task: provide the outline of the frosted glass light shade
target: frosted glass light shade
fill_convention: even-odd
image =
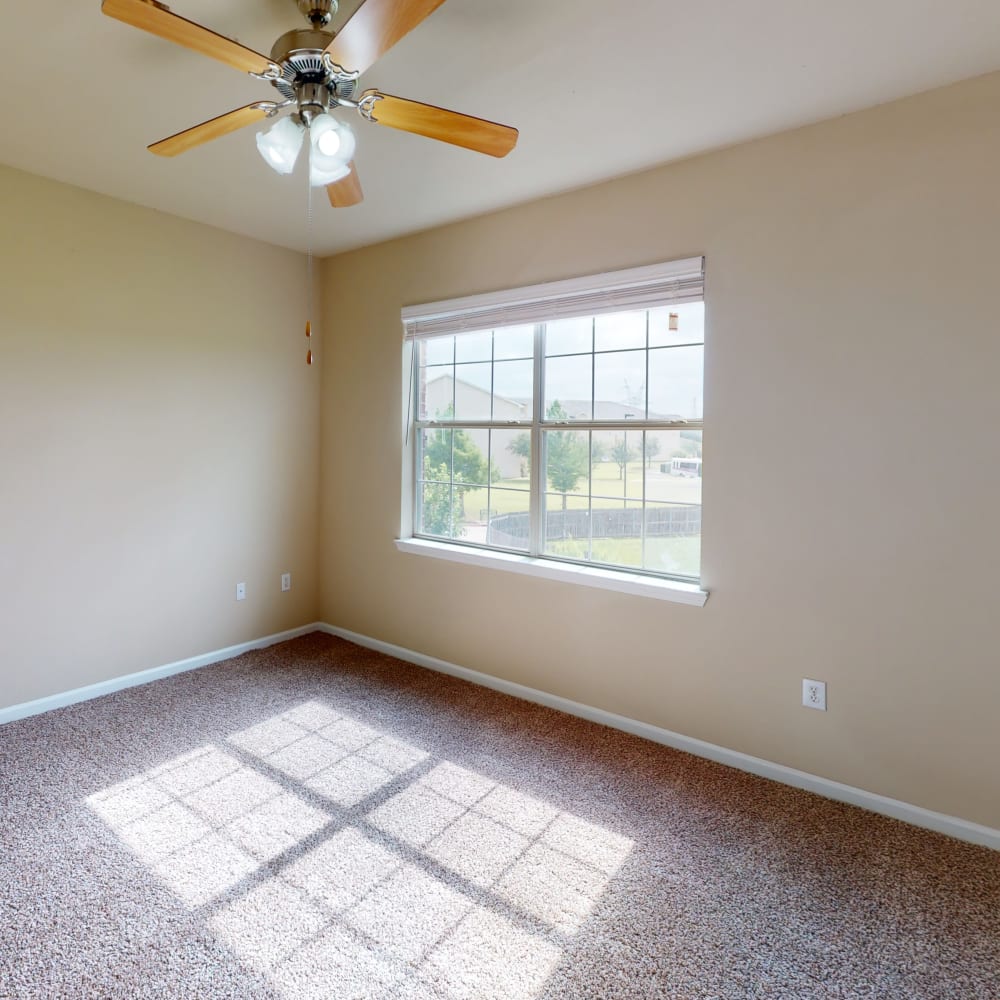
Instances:
[[[321,134],[317,141],[317,151],[325,156],[335,156],[339,150],[341,145],[339,130],[335,129],[328,129]]]
[[[355,152],[355,139],[351,129],[328,114],[323,114],[314,118],[310,126],[310,185],[315,186],[325,186],[346,176],[350,171],[350,164]]]
[[[293,170],[304,140],[305,128],[288,116],[279,120],[269,131],[257,133],[256,140],[258,149],[265,161],[279,174],[289,174]]]

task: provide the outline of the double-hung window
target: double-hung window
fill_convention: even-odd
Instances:
[[[409,469],[404,538],[410,526],[413,537],[570,566],[600,567],[624,573],[696,584],[700,576],[704,322],[704,259],[698,258],[404,309],[404,365],[413,377],[407,388],[412,465]]]

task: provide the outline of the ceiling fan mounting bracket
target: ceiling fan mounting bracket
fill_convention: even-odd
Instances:
[[[338,0],[297,0],[298,9],[314,27],[320,29],[326,27],[337,13],[338,7]]]
[[[365,93],[357,104],[357,108],[362,117],[368,121],[376,124],[378,120],[374,115],[374,110],[377,102],[384,99],[382,94],[370,91]]]
[[[356,83],[360,75],[359,71],[348,71],[333,61],[328,52],[324,52],[322,57],[324,67],[331,79],[338,84],[345,83]]]
[[[265,73],[259,73],[251,71],[247,74],[256,79],[273,83],[283,78],[284,74],[282,67],[273,62],[269,62]]]
[[[290,101],[286,101],[279,103],[268,101],[260,101],[249,106],[254,110],[259,110],[264,112],[268,118],[274,118],[280,111],[294,103]]]

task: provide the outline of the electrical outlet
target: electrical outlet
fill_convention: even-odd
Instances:
[[[281,576],[281,592],[289,591],[291,588],[291,573],[283,573]]]
[[[236,600],[241,601],[245,600],[246,596],[246,586],[245,582],[241,582],[236,585]]]
[[[802,684],[802,703],[804,707],[822,711],[826,711],[827,707],[826,702],[826,683],[822,681],[807,679],[803,679]]]

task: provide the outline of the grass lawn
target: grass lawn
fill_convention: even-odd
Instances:
[[[578,490],[566,495],[566,509],[611,509],[642,504],[644,473],[649,501],[684,503],[701,503],[701,480],[675,477],[655,470],[644,470],[641,462],[630,463],[625,477],[619,477],[619,467],[611,461],[593,466],[592,498],[587,496],[588,481],[582,481]],[[644,567],[641,538],[594,538],[590,560],[604,564],[698,577],[700,570],[700,537],[681,536],[668,538],[647,538]],[[487,501],[494,514],[523,513],[529,510],[528,478],[501,480],[488,492],[486,488],[471,490],[464,497],[465,520],[470,523],[485,522]],[[588,539],[568,539],[549,542],[545,551],[553,555],[588,560]],[[550,509],[563,509],[563,494],[549,493],[545,499]]]
[[[656,462],[653,468],[645,471],[641,462],[629,463],[625,477],[620,477],[618,465],[610,461],[593,465],[593,505],[595,509],[621,507],[626,500],[642,502],[643,496],[644,470],[646,477],[647,501],[653,501],[697,504],[701,502],[701,479],[681,478],[658,472],[659,466]],[[525,478],[499,480],[490,491],[489,505],[492,511],[502,514],[528,511],[529,480]],[[465,494],[465,519],[474,522],[485,520],[487,501],[487,488],[479,488]],[[576,490],[567,494],[567,509],[588,509],[587,489],[589,484],[583,479]],[[551,507],[558,509],[562,507],[562,494],[550,494],[548,502]]]
[[[646,565],[642,566],[642,542],[639,538],[619,539],[594,539],[591,560],[600,563],[698,577],[700,570],[700,538],[687,536],[668,538],[646,538]],[[550,541],[545,550],[548,554],[583,560],[587,559],[587,539]]]

